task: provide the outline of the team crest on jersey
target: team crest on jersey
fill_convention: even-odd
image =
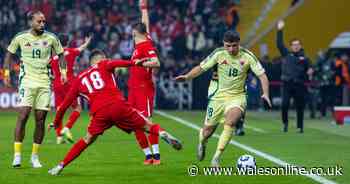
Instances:
[[[227,65],[228,64],[227,60],[222,61],[220,64],[223,65]]]
[[[48,44],[48,42],[47,41],[43,41],[42,45],[43,43],[43,46],[47,46]]]
[[[31,44],[28,42],[23,46],[27,47],[31,47]]]
[[[245,62],[244,60],[240,60],[239,62],[241,66],[244,66]]]

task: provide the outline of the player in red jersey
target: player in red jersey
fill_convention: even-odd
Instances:
[[[106,59],[105,54],[99,50],[95,50],[91,52],[90,61],[93,65],[80,73],[72,84],[73,84],[63,102],[58,109],[54,122],[56,129],[58,124],[62,119],[66,110],[79,95],[84,96],[89,99],[90,105],[90,114],[91,118],[86,137],[77,141],[66,155],[63,161],[49,171],[50,175],[57,175],[72,161],[76,158],[106,130],[113,126],[122,127],[128,130],[137,130],[148,131],[151,136],[159,136],[174,148],[180,150],[182,147],[181,143],[175,138],[161,128],[158,124],[154,124],[144,117],[135,109],[130,106],[125,100],[114,79],[113,74],[115,67],[123,67],[134,66],[137,64],[145,65],[139,60],[130,61],[118,60],[112,60]]]
[[[155,89],[153,81],[153,74],[154,68],[160,68],[160,63],[157,55],[157,51],[149,35],[149,19],[146,0],[140,0],[140,9],[142,13],[142,22],[134,24],[132,28],[132,32],[135,46],[135,49],[132,56],[132,60],[137,59],[145,59],[149,60],[143,64],[147,64],[147,68],[143,67],[135,66],[129,68],[128,93],[128,101],[131,105],[133,107],[140,111],[144,116],[150,118],[153,112],[153,105],[155,93]],[[158,139],[151,141],[151,135],[147,138],[145,133],[140,130],[136,130],[135,133],[136,138],[146,157],[143,164],[148,165],[152,164],[156,165],[160,164],[160,158],[158,142],[157,141]],[[153,142],[152,146],[153,156],[149,144],[149,142]]]
[[[86,49],[89,44],[91,40],[91,36],[85,38],[85,42],[80,46],[76,48],[68,48],[68,44],[69,40],[68,35],[64,34],[60,34],[59,38],[61,42],[64,47],[64,55],[67,67],[67,71],[60,71],[58,64],[58,57],[53,57],[51,61],[51,66],[53,73],[54,77],[53,84],[53,88],[55,100],[55,105],[56,109],[61,104],[71,85],[71,82],[74,78],[74,71],[73,67],[77,57],[79,56],[82,51]],[[80,105],[78,100],[76,99],[71,106],[73,110],[64,128],[62,128],[62,122],[59,122],[59,128],[56,129],[57,140],[57,144],[60,144],[64,142],[62,134],[67,137],[68,141],[73,142],[73,137],[70,130],[76,121],[79,117],[82,109]],[[67,79],[62,78],[61,72],[66,73]]]

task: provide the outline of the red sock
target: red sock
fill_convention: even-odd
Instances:
[[[150,129],[150,133],[148,137],[151,145],[158,144],[159,142],[159,133],[160,131],[164,131],[165,130],[161,128],[159,124],[155,124],[151,126]]]
[[[60,134],[62,133],[60,133],[62,129],[62,121],[60,121],[57,129],[55,129],[56,135],[57,137],[62,135]]]
[[[78,111],[73,111],[69,118],[69,119],[66,124],[65,126],[70,129],[71,129],[79,117],[80,116],[80,112]]]
[[[140,129],[136,129],[135,132],[135,136],[139,145],[142,149],[144,149],[149,147],[148,141],[146,135],[144,131]]]
[[[83,139],[79,139],[81,140],[77,141],[66,155],[63,161],[62,160],[63,166],[63,167],[67,166],[67,165],[80,155],[87,147],[88,146]]]
[[[151,145],[158,144],[159,142],[159,124],[158,126],[157,125],[153,125],[150,129],[150,135],[149,133],[148,138],[149,140]],[[154,127],[155,126],[156,126],[158,127]]]

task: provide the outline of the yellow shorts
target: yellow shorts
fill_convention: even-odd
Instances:
[[[228,99],[222,100],[210,100],[207,107],[205,125],[210,125],[208,126],[216,125],[219,123],[224,123],[225,121],[225,115],[227,111],[235,107],[240,109],[243,113],[245,112],[247,103],[245,95],[241,95],[236,97]]]
[[[51,96],[51,92],[50,88],[36,87],[26,87],[20,86],[18,90],[19,102],[18,107],[33,107],[34,109],[41,110],[49,111],[50,109]]]

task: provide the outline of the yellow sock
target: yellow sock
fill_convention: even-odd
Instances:
[[[20,155],[21,153],[22,143],[20,142],[15,142],[14,145],[14,151],[15,155]]]
[[[224,150],[227,145],[231,139],[232,137],[233,131],[233,127],[226,125],[224,125],[224,128],[219,139],[216,152],[214,156],[215,157],[220,157]]]
[[[39,150],[40,144],[33,143],[32,150],[32,155],[37,154],[38,154]]]

